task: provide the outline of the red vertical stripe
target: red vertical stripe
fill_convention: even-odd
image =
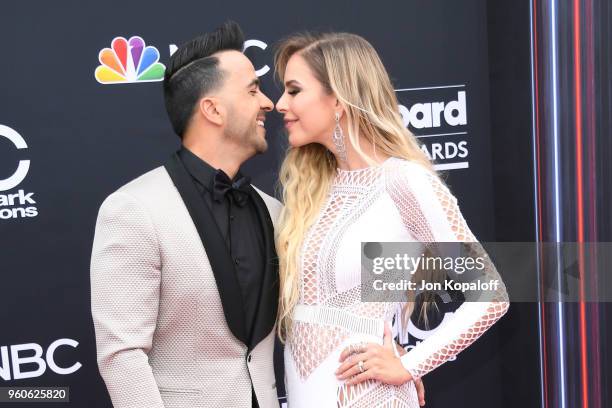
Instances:
[[[583,246],[584,242],[584,210],[583,206],[584,202],[583,179],[583,149],[582,145],[583,139],[582,103],[581,40],[580,7],[579,0],[573,0],[573,18],[574,34],[573,38],[574,46],[574,83],[575,105],[575,129],[576,159],[575,161],[577,197],[576,215],[577,221],[577,237],[579,252],[579,284],[580,288],[579,307],[579,319],[580,355],[581,374],[582,408],[589,408],[588,380],[587,361],[587,339],[586,316],[585,293],[585,277],[584,250]]]
[[[575,104],[575,117],[576,169],[577,203],[577,214],[578,242],[584,242],[584,222],[583,218],[584,212],[583,205],[584,201],[583,186],[583,166],[582,162],[583,158],[582,147],[583,136],[582,133],[582,89],[581,82],[582,78],[581,65],[581,43],[580,11],[579,0],[574,0],[573,5],[574,8],[573,13],[574,19],[573,23],[574,27],[574,82]]]

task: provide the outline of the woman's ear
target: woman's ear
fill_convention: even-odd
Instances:
[[[342,118],[344,114],[344,108],[343,106],[337,98],[336,97],[334,110],[335,114],[338,114],[338,118]]]

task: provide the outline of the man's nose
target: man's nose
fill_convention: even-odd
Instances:
[[[263,97],[263,101],[261,105],[261,109],[267,112],[273,111],[272,110],[274,106],[273,102],[264,94],[263,93],[261,94]]]

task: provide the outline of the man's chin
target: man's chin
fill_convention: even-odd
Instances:
[[[253,145],[257,154],[263,153],[268,150],[268,145],[267,141],[265,137],[266,132],[265,129],[261,128],[262,129],[257,128],[253,140]]]
[[[266,152],[268,148],[268,144],[266,140],[264,139],[260,140],[259,140],[257,144],[255,146],[256,154],[260,154]]]

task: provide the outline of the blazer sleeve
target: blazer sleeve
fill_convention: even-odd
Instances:
[[[161,271],[160,249],[154,226],[145,208],[132,196],[123,192],[117,192],[109,196],[102,205],[97,220],[91,260],[91,303],[97,349],[97,359],[100,373],[105,382],[115,408],[141,407],[163,408],[163,403],[147,355],[151,348],[158,312]]]

